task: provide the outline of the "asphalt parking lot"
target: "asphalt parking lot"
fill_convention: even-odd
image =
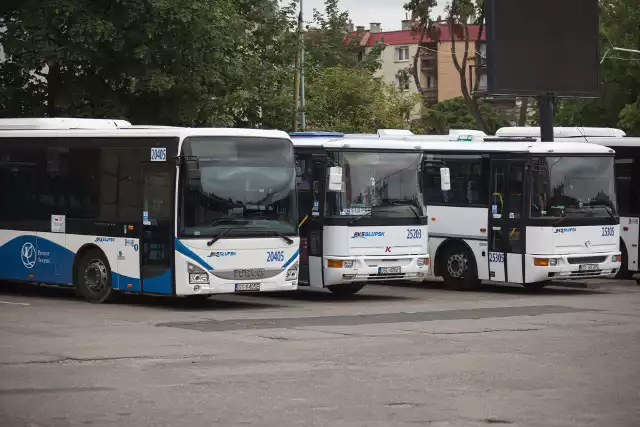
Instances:
[[[587,289],[549,288],[535,295],[519,287],[489,286],[477,292],[449,292],[436,283],[422,286],[370,286],[354,297],[342,298],[322,293],[223,295],[201,302],[130,296],[115,304],[91,305],[77,298],[70,291],[0,283],[0,427],[117,426],[280,426],[484,426],[494,424],[521,426],[597,426],[636,427],[640,425],[640,287],[630,282],[591,283]]]

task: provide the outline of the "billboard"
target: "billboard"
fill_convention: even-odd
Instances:
[[[553,94],[559,97],[597,97],[599,88],[599,17],[598,0],[485,0],[487,48],[487,86],[489,95],[513,95],[530,96]]]

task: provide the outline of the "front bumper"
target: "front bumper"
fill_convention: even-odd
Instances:
[[[341,257],[327,256],[323,258],[324,278],[324,285],[329,286],[342,284],[375,282],[396,281],[422,282],[429,271],[430,262],[428,253],[419,255],[393,256],[373,256]]]
[[[594,278],[613,278],[617,273],[621,266],[621,252],[617,252],[595,253],[586,255],[582,254],[552,255],[526,255],[525,260],[525,267],[527,271],[526,277],[528,282],[536,282],[550,280],[576,280]],[[555,259],[555,265],[535,265],[542,259]]]

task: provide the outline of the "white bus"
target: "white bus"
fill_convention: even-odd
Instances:
[[[620,247],[622,255],[622,265],[617,278],[628,279],[640,271],[640,198],[636,189],[640,187],[640,138],[626,137],[622,130],[613,128],[554,128],[554,135],[558,141],[579,140],[606,146],[615,150],[615,170],[617,199],[620,218]],[[537,128],[507,127],[498,130],[496,135],[505,136],[521,136],[528,135],[539,138],[539,129],[536,133]],[[636,279],[637,283],[640,283],[640,279]]]
[[[447,141],[425,135],[406,138],[414,143],[421,143],[424,150],[423,185],[429,220],[429,245],[434,275],[443,277],[446,284],[459,288],[472,288],[482,280],[516,283],[531,289],[541,289],[551,280],[603,277],[614,277],[620,268],[619,221],[616,205],[614,177],[614,152],[609,148],[583,142],[561,143],[545,143],[529,141]],[[450,191],[440,191],[443,176],[450,181]]]
[[[65,125],[51,118],[29,124],[24,120],[3,119],[0,124],[0,278],[74,287],[87,301],[101,303],[122,292],[205,298],[213,293],[296,290],[299,248],[297,205],[293,145],[285,132],[240,129],[131,127],[121,122],[99,125],[80,121]]]
[[[367,282],[386,281],[423,281],[429,269],[427,223],[420,184],[420,172],[422,153],[415,144],[382,138],[343,138],[343,134],[326,132],[292,133],[298,167],[298,187],[301,245],[300,270],[300,285],[315,288],[327,288],[332,292],[342,294],[356,294]]]

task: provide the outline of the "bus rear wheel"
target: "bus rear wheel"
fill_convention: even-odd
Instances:
[[[353,295],[360,291],[366,284],[347,284],[345,285],[332,285],[327,287],[331,292],[337,295]]]
[[[472,253],[466,248],[461,245],[453,245],[445,251],[441,266],[442,276],[447,287],[457,290],[470,290],[477,289],[481,282],[478,278],[476,262]]]
[[[102,252],[97,249],[91,249],[80,258],[76,266],[75,283],[76,292],[82,296],[87,301],[91,303],[104,303],[114,298],[116,294],[112,287],[111,270],[108,261]]]

